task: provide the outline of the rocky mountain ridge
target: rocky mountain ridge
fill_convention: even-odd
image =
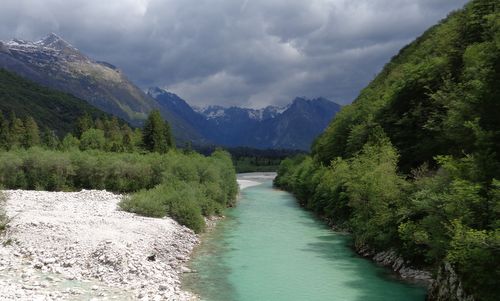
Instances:
[[[230,147],[243,146],[257,148],[279,148],[308,150],[315,137],[321,133],[340,109],[340,105],[324,98],[308,99],[301,97],[296,98],[293,102],[283,107],[273,106],[258,109],[235,107],[209,106],[204,108],[192,107],[183,99],[171,92],[156,87],[148,90],[148,95],[156,99],[159,103],[183,118],[209,141],[216,144]]]
[[[69,93],[108,113],[118,116],[136,126],[140,126],[150,111],[154,109],[159,109],[163,117],[169,121],[172,126],[174,134],[178,140],[199,142],[204,141],[192,126],[181,118],[158,103],[130,81],[121,70],[109,63],[91,59],[56,34],[52,33],[42,39],[34,42],[17,39],[5,42],[0,42],[0,67],[45,86]]]

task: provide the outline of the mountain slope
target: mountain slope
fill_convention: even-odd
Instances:
[[[294,149],[309,150],[314,139],[323,132],[327,125],[333,118],[338,111],[340,111],[341,106],[324,98],[320,98],[309,100],[302,98],[296,98],[282,113],[273,118],[265,119],[259,127],[254,138],[265,137],[261,140],[254,141],[257,143],[261,141],[270,141],[274,147]],[[263,146],[267,145],[264,142]]]
[[[429,301],[470,300],[494,301],[500,294],[500,230],[500,3],[496,0],[472,0],[461,10],[453,13],[402,50],[386,65],[382,71],[360,94],[352,105],[344,107],[313,146],[313,156],[287,160],[281,165],[275,184],[290,190],[310,209],[337,225],[343,226],[352,232],[357,250],[389,251],[398,253],[391,265],[400,269],[405,262],[415,267],[429,269],[437,276],[429,291]]]
[[[128,80],[124,74],[114,66],[108,63],[95,61],[86,56],[61,38],[54,34],[50,34],[40,41],[32,42],[15,39],[6,43],[0,42],[0,66],[6,69],[43,85],[69,93],[85,100],[92,105],[104,111],[120,117],[135,125],[141,125],[149,112],[156,108],[160,109],[163,117],[169,121],[177,138],[183,140],[196,140],[200,138],[194,129],[181,118],[163,107]]]
[[[256,148],[292,149],[309,150],[312,141],[322,132],[333,117],[340,109],[340,105],[323,98],[309,100],[302,98],[295,99],[293,103],[283,108],[272,106],[257,110],[237,107],[226,108],[218,106],[210,106],[206,108],[193,110],[186,102],[176,95],[159,88],[153,88],[148,91],[148,95],[154,97],[160,104],[181,117],[190,124],[209,141],[215,144],[231,147],[242,146]]]
[[[77,119],[87,113],[94,118],[110,117],[110,115],[101,111],[90,105],[86,102],[71,95],[38,85],[3,69],[0,69],[0,110],[5,114],[13,112],[20,117],[29,116],[33,117],[39,126],[47,127],[60,135],[74,131]]]

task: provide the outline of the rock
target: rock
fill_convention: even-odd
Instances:
[[[144,300],[160,299],[182,301],[192,300],[192,295],[181,290],[180,281],[180,272],[193,272],[188,268],[183,266],[194,246],[199,243],[198,235],[169,218],[156,219],[137,216],[117,209],[117,205],[122,196],[103,191],[59,192],[27,191],[8,191],[7,213],[16,217],[6,231],[5,239],[17,242],[8,246],[0,246],[0,268],[2,275],[8,273],[8,280],[0,279],[1,299],[28,301],[34,299],[35,294],[43,296],[43,300],[76,299],[75,295],[95,296],[99,294],[107,299],[123,300],[137,298]],[[67,289],[69,283],[60,279],[71,280],[77,289]],[[9,277],[17,277],[24,280],[17,283],[11,281]],[[5,294],[6,286],[11,293]],[[33,274],[33,268],[40,270]],[[56,274],[60,274],[61,279],[57,278]]]
[[[450,263],[446,262],[440,266],[436,279],[430,287],[429,292],[427,299],[429,301],[474,301],[473,296],[467,294],[464,290],[460,280]]]
[[[54,264],[56,261],[56,259],[54,258],[44,258],[46,259],[42,259],[42,263],[46,265]]]
[[[168,286],[164,284],[160,284],[158,288],[160,291],[164,291],[168,289]]]
[[[189,268],[184,266],[181,267],[181,272],[184,273],[190,273],[193,271]]]
[[[410,263],[406,261],[393,250],[384,251],[375,253],[371,250],[365,246],[359,248],[360,252],[359,254],[366,257],[370,258],[377,263],[383,266],[391,268],[394,272],[398,273],[403,279],[412,280],[416,280],[429,286],[432,282],[432,276],[430,272],[413,268]]]

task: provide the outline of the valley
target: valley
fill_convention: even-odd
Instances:
[[[296,301],[334,300],[357,301],[497,301],[500,295],[500,4],[498,0],[386,1],[381,0],[241,1],[80,1],[21,0],[2,3],[0,42],[0,300],[53,300]]]

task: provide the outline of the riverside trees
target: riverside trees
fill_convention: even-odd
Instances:
[[[401,50],[372,82],[364,89],[352,104],[343,108],[313,146],[312,156],[285,160],[281,165],[275,184],[293,192],[310,209],[351,230],[358,245],[366,245],[379,250],[393,248],[414,264],[437,269],[445,261],[450,262],[458,273],[467,292],[473,294],[477,300],[497,300],[499,293],[500,265],[500,118],[500,90],[500,7],[497,0],[472,0],[463,10],[452,13],[448,18],[430,29],[415,41]]]
[[[177,151],[167,122],[162,120],[158,111],[153,111],[150,115],[143,131],[137,129],[133,130],[126,124],[115,118],[94,120],[88,115],[81,116],[77,123],[77,128],[74,133],[69,133],[60,141],[53,131],[46,129],[40,134],[36,123],[30,116],[23,120],[12,114],[6,118],[0,113],[0,186],[9,189],[31,189],[57,191],[84,189],[104,189],[121,193],[132,193],[121,202],[121,207],[125,210],[148,216],[161,217],[167,215],[198,232],[204,230],[204,216],[219,214],[226,207],[232,204],[236,196],[237,188],[235,171],[229,153],[217,150],[207,157],[194,152],[184,153]]]

